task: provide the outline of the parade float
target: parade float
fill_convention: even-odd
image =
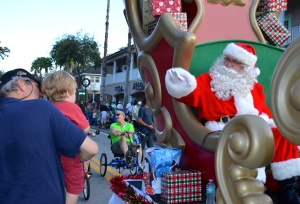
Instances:
[[[181,67],[188,71],[195,76],[208,71],[216,58],[221,55],[224,48],[229,42],[243,42],[252,45],[256,50],[258,58],[256,65],[261,71],[258,81],[264,86],[268,104],[272,111],[276,125],[286,138],[296,144],[300,144],[299,133],[300,118],[298,113],[300,109],[299,92],[299,69],[300,41],[299,37],[285,50],[279,46],[290,36],[278,22],[277,17],[281,11],[286,9],[286,2],[275,9],[266,9],[259,0],[188,0],[170,1],[180,3],[181,11],[171,11],[160,8],[154,10],[159,13],[153,14],[152,3],[156,0],[124,0],[125,12],[133,39],[138,52],[138,65],[145,87],[145,94],[155,122],[155,133],[160,146],[164,148],[177,148],[182,150],[182,156],[180,166],[185,169],[199,170],[202,175],[202,189],[204,189],[209,179],[217,180],[217,203],[272,203],[272,199],[264,193],[264,187],[263,183],[255,179],[257,172],[256,168],[268,166],[271,162],[274,151],[274,143],[272,133],[268,125],[260,117],[247,115],[237,116],[228,123],[221,133],[212,133],[198,121],[196,111],[182,103],[178,102],[168,94],[165,84],[166,71],[173,67]],[[273,38],[266,23],[271,22],[281,29],[281,38]],[[265,186],[272,191],[276,191],[277,186],[267,168],[267,182]]]

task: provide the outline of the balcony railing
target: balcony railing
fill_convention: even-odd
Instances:
[[[283,45],[289,45],[300,33],[300,26],[296,26],[298,27],[295,27],[288,29],[291,34],[291,37],[287,39]]]
[[[114,84],[117,83],[121,83],[126,81],[126,71],[118,73],[117,73],[113,75],[109,76],[107,76],[105,81],[106,85]],[[133,68],[135,69],[130,70],[129,77],[129,81],[140,80],[141,80],[141,76],[139,72],[139,69],[137,68]]]

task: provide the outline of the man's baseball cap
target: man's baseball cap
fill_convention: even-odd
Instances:
[[[139,100],[138,105],[142,105],[142,102],[140,101]]]
[[[12,80],[12,78],[17,76],[24,77],[28,78],[36,82],[40,87],[41,83],[41,80],[37,79],[30,73],[26,70],[21,68],[18,68],[7,72],[1,77],[0,82],[0,87],[1,87],[7,83]]]

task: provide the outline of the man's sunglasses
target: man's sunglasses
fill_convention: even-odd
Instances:
[[[116,114],[116,116],[122,115],[123,114],[118,114],[120,113]]]

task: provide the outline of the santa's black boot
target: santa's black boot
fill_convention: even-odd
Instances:
[[[278,200],[278,204],[300,204],[300,197],[298,193],[299,187],[298,181],[298,177],[292,177],[292,178],[280,181],[278,181],[278,183],[280,186],[280,187],[277,192]]]

